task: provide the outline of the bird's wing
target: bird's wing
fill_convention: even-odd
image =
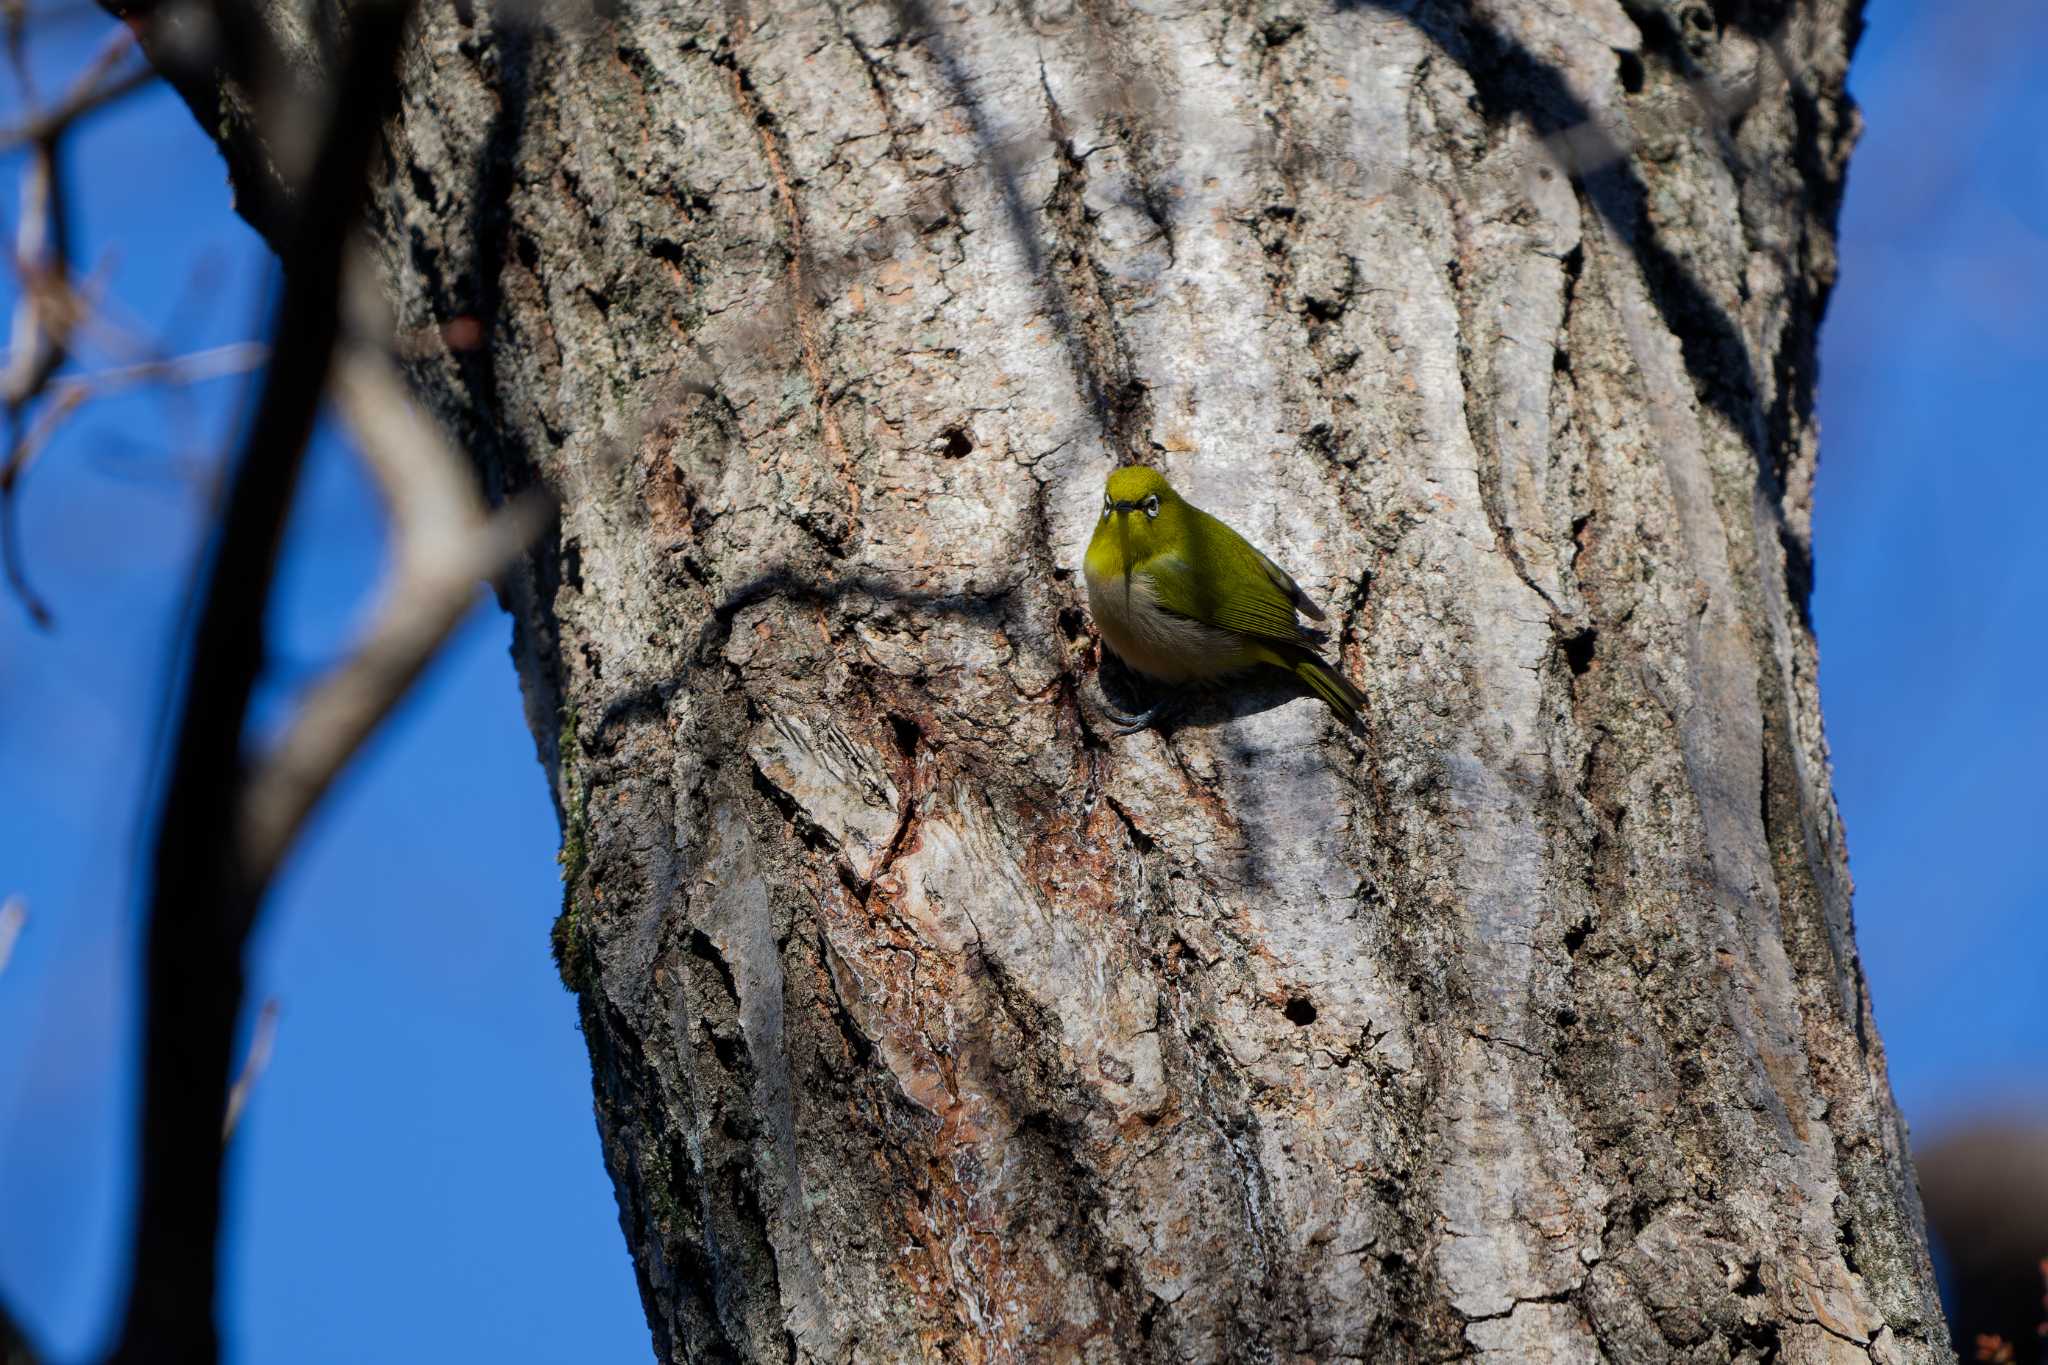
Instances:
[[[1321,638],[1320,633],[1302,626],[1296,619],[1297,608],[1320,620],[1324,615],[1286,572],[1225,524],[1196,509],[1193,528],[1198,559],[1213,568],[1208,574],[1198,574],[1189,560],[1176,553],[1156,556],[1143,567],[1152,578],[1162,606],[1185,617],[1245,635],[1296,643]]]
[[[1313,620],[1326,620],[1324,610],[1300,588],[1297,582],[1270,558],[1240,537],[1239,542],[1253,554],[1271,579],[1287,596],[1292,607]]]

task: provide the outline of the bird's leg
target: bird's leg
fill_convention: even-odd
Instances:
[[[1155,679],[1143,678],[1113,654],[1105,652],[1098,680],[1103,714],[1114,723],[1112,734],[1129,734],[1147,729],[1172,710],[1179,699],[1179,691]],[[1152,696],[1156,699],[1143,710],[1134,714],[1123,711],[1118,702],[1112,699],[1112,692],[1123,695]]]
[[[1151,727],[1161,717],[1170,713],[1178,699],[1177,695],[1171,694],[1163,697],[1141,712],[1134,715],[1125,715],[1105,705],[1105,712],[1116,724],[1112,732],[1121,735],[1139,732]]]

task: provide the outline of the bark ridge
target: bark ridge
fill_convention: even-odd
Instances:
[[[1856,117],[1841,88],[1856,16],[1839,1],[1346,3],[613,3],[541,16],[463,1],[422,18],[374,203],[421,390],[484,458],[500,492],[542,483],[564,504],[562,538],[506,591],[532,720],[563,811],[565,899],[556,950],[581,1004],[622,1221],[662,1360],[1927,1360],[1948,1358],[1910,1166],[1853,945],[1844,837],[1829,789],[1806,601],[1815,332],[1834,270],[1832,227]],[[1356,735],[1283,683],[1218,699],[1166,736],[1105,733],[1076,569],[1105,472],[1142,459],[1284,562],[1331,612],[1333,645],[1371,700]],[[477,318],[485,345],[440,344]]]

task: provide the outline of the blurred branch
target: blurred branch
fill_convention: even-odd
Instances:
[[[256,1083],[267,1068],[273,1050],[280,1008],[277,1000],[273,998],[265,1001],[259,1013],[243,1066],[233,1085],[222,1121],[221,1136],[223,1142],[231,1137]]]
[[[60,160],[64,136],[83,118],[164,75],[223,142],[244,210],[277,252],[285,269],[267,368],[229,480],[208,564],[199,571],[174,754],[161,798],[147,934],[140,1176],[129,1290],[113,1361],[210,1362],[219,1354],[214,1312],[221,1191],[220,1154],[272,1052],[277,1007],[265,1005],[238,1080],[228,1085],[233,1036],[244,990],[242,952],[271,879],[322,794],[463,618],[479,580],[501,571],[551,517],[545,502],[518,501],[492,515],[462,457],[416,407],[388,356],[390,324],[342,342],[345,259],[409,12],[407,0],[368,0],[348,13],[349,51],[315,91],[294,80],[262,13],[246,0],[106,0],[124,23],[56,100],[0,130],[0,153],[26,150],[12,263],[21,288],[0,380],[6,443],[0,457],[0,570],[39,625],[51,617],[28,583],[17,526],[19,481],[66,422],[91,400],[142,384],[182,385],[249,369],[265,350],[245,344],[174,356],[132,344],[99,315],[95,293],[75,285]],[[364,642],[305,697],[276,747],[252,765],[242,750],[251,699],[265,659],[264,615],[311,428],[341,347],[335,394],[388,501],[397,552],[388,599]],[[0,25],[19,88],[34,103],[22,0],[0,0]],[[65,377],[76,344],[115,334],[119,366]],[[0,910],[0,969],[19,931],[24,912],[15,901]],[[1,1365],[14,1365],[18,1335],[0,1315]],[[151,66],[133,64],[139,44]]]
[[[25,902],[21,896],[15,895],[9,897],[0,907],[0,973],[4,973],[11,959],[12,954],[26,923],[27,911]]]
[[[120,70],[121,63],[136,53],[137,45],[133,34],[124,28],[113,34],[93,61],[56,103],[33,113],[11,127],[0,129],[0,155],[31,145],[46,146],[53,144],[78,120],[151,84],[158,74],[145,63]]]
[[[4,403],[10,422],[19,422],[24,407],[38,397],[68,356],[69,339],[85,309],[70,283],[69,211],[57,170],[62,135],[80,115],[138,87],[152,77],[145,67],[109,81],[107,74],[135,50],[134,38],[124,30],[108,42],[58,105],[31,116],[22,127],[0,135],[0,154],[25,145],[30,153],[23,175],[14,264],[22,288],[13,321],[7,365],[0,373],[0,403]]]
[[[358,341],[342,349],[333,383],[334,396],[385,499],[393,525],[396,560],[391,588],[364,642],[305,697],[286,733],[251,776],[242,796],[240,830],[243,863],[251,875],[265,880],[273,873],[315,804],[347,761],[412,684],[471,607],[479,580],[496,577],[551,520],[552,506],[538,493],[515,501],[493,515],[483,502],[467,460],[417,406],[383,348]],[[361,271],[356,295],[368,292],[367,271]]]
[[[8,448],[4,462],[0,462],[0,562],[7,583],[39,626],[49,626],[52,614],[28,581],[18,519],[20,480],[66,421],[85,405],[99,397],[144,384],[183,385],[252,370],[263,359],[264,347],[254,343],[239,343],[181,356],[164,357],[43,384],[43,398],[30,421],[17,409],[11,410]]]
[[[2025,1359],[2035,1359],[2048,1330],[2048,1300],[2043,1294],[2048,1255],[2048,1119],[2037,1113],[2000,1116],[1985,1114],[1921,1147],[1915,1156],[1927,1218],[1947,1263],[1947,1296],[1958,1353],[1967,1353],[1972,1343],[1994,1342]]]
[[[38,1365],[38,1357],[31,1346],[26,1335],[10,1315],[4,1303],[0,1303],[0,1365]]]
[[[259,343],[235,343],[179,356],[168,356],[63,379],[50,387],[49,401],[40,408],[34,421],[16,441],[0,474],[0,491],[9,489],[67,420],[90,401],[145,384],[187,385],[250,371],[262,363],[267,349]]]
[[[28,416],[70,357],[73,335],[90,310],[87,299],[70,283],[69,213],[59,173],[61,139],[81,117],[144,86],[154,75],[145,65],[121,69],[135,55],[134,35],[123,29],[112,36],[54,105],[31,114],[19,125],[0,132],[0,154],[26,147],[13,266],[20,284],[6,363],[0,374],[0,410],[4,410],[9,451],[0,475],[0,570],[37,625],[49,625],[51,613],[30,586],[22,558],[15,496],[20,472],[40,440],[33,435],[55,425]],[[6,13],[8,50],[24,90],[29,90],[18,9]]]
[[[282,255],[294,231],[308,169],[317,160],[310,139],[354,93],[336,63],[333,78],[287,56],[261,5],[245,0],[99,0],[100,6],[134,31],[150,64],[187,105],[198,125],[212,135],[226,162],[236,210]],[[321,90],[300,89],[301,80],[321,80]]]
[[[23,174],[14,262],[22,290],[14,312],[7,363],[0,373],[0,406],[4,406],[10,447],[17,445],[29,409],[67,358],[70,336],[77,319],[76,296],[69,286],[67,214],[57,177],[55,140],[35,142]],[[0,551],[4,555],[6,577],[38,625],[49,624],[49,611],[29,587],[20,557],[13,494],[17,472],[11,459],[0,479]]]
[[[264,620],[281,541],[338,334],[344,246],[359,214],[371,151],[393,88],[393,71],[408,11],[397,3],[369,3],[351,10],[351,38],[312,164],[280,253],[285,279],[272,330],[274,349],[232,474],[210,563],[202,572],[174,756],[161,801],[148,919],[139,1198],[126,1309],[112,1359],[124,1363],[213,1361],[219,1353],[214,1314],[222,1175],[220,1125],[229,1097],[229,1056],[243,992],[242,951],[266,887],[241,861],[236,819],[245,775],[242,740],[265,651]]]

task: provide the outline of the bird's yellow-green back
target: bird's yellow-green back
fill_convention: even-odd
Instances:
[[[1140,465],[1116,469],[1106,481],[1102,510],[1084,561],[1091,608],[1106,641],[1132,667],[1173,681],[1266,662],[1295,674],[1348,720],[1364,698],[1309,647],[1322,637],[1299,623],[1297,612],[1321,620],[1324,614],[1285,571],[1226,524],[1181,498],[1160,472]]]

